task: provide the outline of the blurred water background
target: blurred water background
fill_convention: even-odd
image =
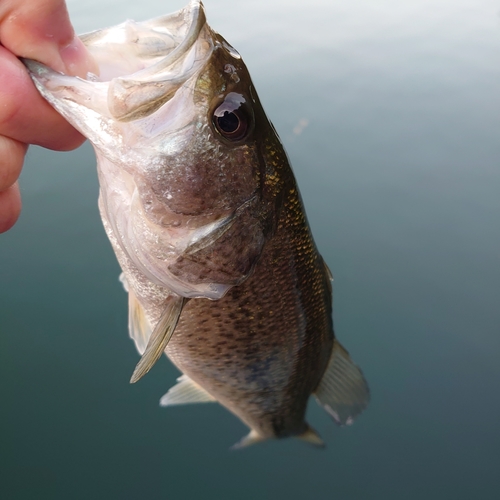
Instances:
[[[157,401],[175,381],[176,371],[165,358],[135,387],[127,383],[139,356],[127,335],[126,296],[118,282],[119,269],[98,217],[95,160],[88,144],[73,153],[55,153],[31,147],[21,181],[24,209],[16,228],[0,237],[0,498],[5,499],[205,499],[232,500],[277,499],[492,500],[500,498],[500,228],[500,105],[500,2],[488,0],[308,0],[205,0],[209,22],[237,48],[250,68],[257,90],[290,155],[318,246],[334,275],[336,334],[365,372],[372,391],[372,404],[351,428],[337,428],[312,401],[308,419],[329,445],[321,452],[295,440],[265,443],[237,453],[227,449],[247,431],[241,423],[217,404],[160,409]],[[84,32],[132,18],[142,20],[182,8],[183,0],[70,0],[69,7],[77,31]]]

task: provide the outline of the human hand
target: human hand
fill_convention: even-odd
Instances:
[[[68,15],[64,0],[0,0],[0,233],[8,230],[15,224],[21,209],[21,200],[17,181],[19,177],[29,143],[55,150],[65,151],[74,149],[83,143],[85,139],[70,125],[39,95],[24,66],[17,57],[32,58],[62,73],[85,77],[88,71],[96,72],[92,59],[80,40],[76,37]]]

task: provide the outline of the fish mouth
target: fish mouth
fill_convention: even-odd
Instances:
[[[196,219],[191,226],[178,229],[164,227],[159,221],[160,214],[169,218],[173,212],[162,202],[155,217],[145,210],[144,199],[156,199],[151,185],[159,181],[165,170],[175,170],[178,160],[186,150],[190,156],[192,139],[204,124],[207,113],[196,98],[207,93],[207,87],[197,83],[218,43],[217,35],[208,27],[202,3],[198,0],[191,0],[187,7],[169,15],[143,22],[127,21],[119,25],[80,36],[98,65],[100,75],[88,74],[86,79],[61,74],[36,61],[23,60],[38,90],[54,108],[91,141],[96,151],[101,191],[100,211],[109,235],[123,254],[151,282],[185,297],[221,298],[231,285],[220,283],[186,283],[172,274],[168,268],[183,251],[201,249],[231,226],[232,220],[226,213]],[[138,184],[146,187],[139,192]]]
[[[148,117],[174,96],[177,90],[201,70],[213,51],[213,35],[207,24],[203,5],[200,0],[192,0],[185,8],[171,14],[143,22],[127,21],[116,26],[80,35],[82,41],[94,59],[99,69],[99,75],[89,74],[83,79],[61,75],[35,61],[23,60],[41,93],[51,102],[50,94],[61,90],[71,93],[69,100],[90,108],[121,123]],[[71,92],[71,88],[76,88],[76,92]]]
[[[203,35],[203,30],[207,25],[203,5],[199,0],[192,0],[186,7],[172,14],[141,23],[129,21],[110,29],[84,35],[81,39],[97,62],[101,73],[100,81],[110,81],[108,92],[108,105],[110,114],[119,121],[128,121],[148,116],[173,97],[175,93],[188,79],[199,71],[200,63],[204,63],[212,48],[209,37]],[[122,48],[128,48],[126,55],[119,64],[110,64],[109,53],[115,58],[115,44]],[[101,50],[103,46],[107,49]]]

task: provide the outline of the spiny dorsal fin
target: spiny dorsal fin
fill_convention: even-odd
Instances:
[[[308,428],[303,434],[295,436],[295,437],[316,447],[320,448],[324,448],[325,446],[324,442],[323,441],[319,435],[314,429],[309,426],[308,427]]]
[[[331,271],[328,266],[324,260],[325,259],[322,259],[323,261],[324,268],[327,276],[331,283],[332,282],[334,281],[333,275]]]
[[[130,383],[135,383],[147,373],[161,356],[164,351],[174,332],[184,305],[187,299],[179,296],[171,296],[169,299],[165,309],[150,337],[145,351],[135,369],[131,378]]]
[[[327,278],[327,285],[330,293],[331,295],[333,291],[332,287],[332,284],[334,280],[333,276],[328,266],[324,260],[325,259],[321,258],[323,263],[324,268]]]
[[[249,446],[266,440],[266,438],[262,437],[258,432],[252,429],[249,434],[245,436],[238,442],[231,447],[231,450],[235,450],[244,448]]]
[[[129,335],[133,340],[138,351],[141,355],[145,352],[148,342],[151,336],[152,330],[150,325],[145,315],[143,308],[132,291],[133,290],[129,290]]]
[[[349,356],[348,352],[335,340],[328,366],[318,387],[314,394],[319,404],[327,411],[337,424],[342,425],[348,425],[352,424],[355,417],[365,409],[369,401],[369,389],[361,371],[353,362]]]
[[[182,375],[177,380],[177,384],[170,388],[168,392],[160,399],[160,406],[169,406],[186,404],[199,403],[214,402],[218,401],[200,386],[193,381],[186,375]]]

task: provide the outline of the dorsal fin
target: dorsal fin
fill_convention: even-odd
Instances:
[[[177,379],[177,384],[170,388],[168,392],[160,399],[160,406],[169,406],[187,404],[197,403],[216,402],[217,400],[187,376],[184,374]]]
[[[332,284],[334,280],[332,273],[325,261],[321,256],[321,259],[323,263],[324,269],[327,279],[327,285],[330,293],[331,295],[333,291],[332,287]]]
[[[326,263],[322,257],[322,259],[323,263],[326,274],[330,282],[333,282],[334,280],[333,275],[331,271]]]
[[[361,371],[352,361],[347,351],[341,346],[339,342],[334,341],[331,357],[328,366],[318,387],[314,394],[319,404],[327,411],[337,424],[342,425],[348,425],[352,424],[355,417],[365,409],[369,401],[369,389]]]

